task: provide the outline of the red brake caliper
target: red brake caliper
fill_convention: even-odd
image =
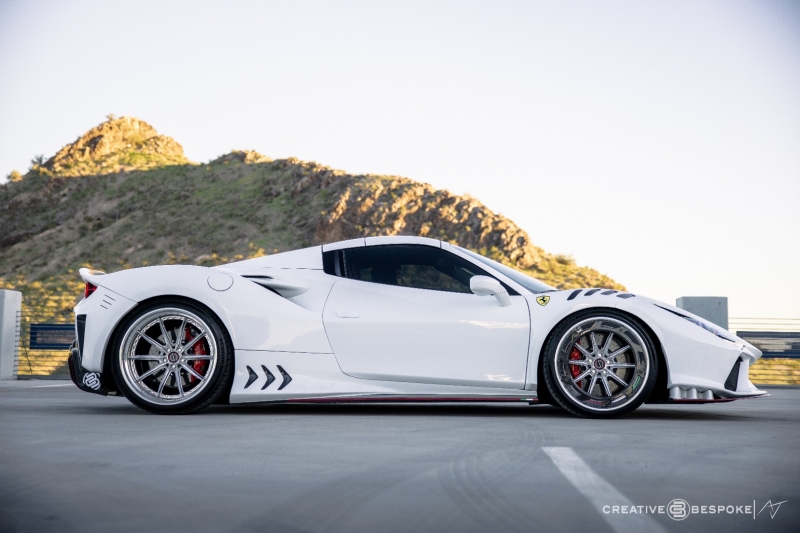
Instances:
[[[193,355],[208,355],[208,351],[205,338],[204,340],[199,341],[192,347]],[[192,368],[199,374],[203,376],[209,361],[206,360],[196,360],[191,363]],[[194,337],[190,332],[188,326],[185,330],[185,339],[186,343],[190,342]],[[198,380],[191,374],[189,374],[189,382],[193,383]]]
[[[571,374],[574,379],[578,377],[582,371],[582,367],[578,365],[571,364],[570,367]],[[579,350],[574,346],[570,355],[570,360],[581,360],[581,354]],[[577,386],[582,387],[582,379],[580,383],[579,381]]]

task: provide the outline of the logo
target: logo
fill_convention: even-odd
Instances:
[[[770,511],[769,509],[770,516],[773,520],[777,513],[782,503],[786,503],[788,500],[783,501],[779,502],[773,504],[770,499],[767,502],[758,513],[759,516],[763,510],[764,511],[769,505]]]
[[[770,500],[757,512],[756,500],[752,500],[752,505],[737,505],[733,504],[721,505],[690,505],[685,499],[674,499],[666,505],[605,505],[602,509],[603,513],[624,515],[635,514],[667,514],[672,520],[681,521],[692,515],[735,515],[746,516],[754,520],[769,507],[769,516],[774,519],[781,505],[789,500],[780,501],[774,503]]]
[[[686,519],[690,513],[690,507],[687,501],[680,499],[674,499],[668,504],[667,508],[667,512],[668,516],[674,520],[679,521]]]
[[[98,390],[101,385],[98,373],[88,373],[84,375],[83,380],[84,385],[94,390]]]
[[[545,295],[541,295],[541,296],[536,297],[536,301],[539,305],[543,306],[547,305],[550,300],[550,296]]]

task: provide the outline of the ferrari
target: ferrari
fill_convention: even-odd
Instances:
[[[159,415],[196,412],[216,403],[289,402],[518,402],[551,404],[582,417],[605,418],[628,414],[644,403],[699,404],[765,396],[748,378],[748,368],[763,355],[758,349],[723,329],[682,309],[636,294],[598,288],[558,290],[516,270],[465,248],[430,238],[397,236],[357,238],[213,267],[170,265],[136,268],[108,274],[85,268],[79,271],[85,283],[84,297],[74,309],[76,337],[68,359],[71,378],[81,390],[104,395],[121,395],[140,408]]]

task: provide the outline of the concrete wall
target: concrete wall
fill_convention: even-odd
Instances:
[[[20,292],[8,290],[0,290],[0,380],[12,380],[16,379],[16,360],[19,340],[17,326],[17,318],[18,314],[21,310],[21,300],[22,296]]]
[[[679,297],[676,302],[676,306],[701,317],[727,330],[728,328],[728,301],[727,297]]]

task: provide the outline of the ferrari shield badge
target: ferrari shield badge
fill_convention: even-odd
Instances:
[[[539,305],[543,306],[547,305],[550,300],[550,296],[546,295],[542,295],[537,297],[536,296],[536,301]]]

